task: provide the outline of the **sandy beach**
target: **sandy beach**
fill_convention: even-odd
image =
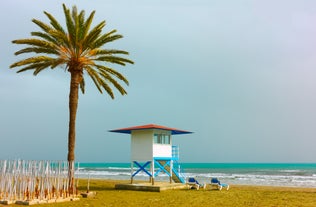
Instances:
[[[232,185],[229,191],[224,190],[220,191],[214,190],[190,190],[186,189],[178,190],[168,190],[160,192],[147,192],[139,191],[119,190],[115,189],[115,184],[120,183],[127,183],[130,181],[120,181],[95,179],[97,180],[90,180],[90,191],[96,191],[96,196],[92,198],[82,198],[78,201],[76,201],[61,203],[34,205],[32,206],[49,206],[64,207],[69,206],[78,207],[89,207],[108,206],[115,207],[128,206],[132,207],[141,206],[155,207],[168,206],[209,206],[242,207],[252,207],[257,206],[263,207],[268,206],[279,207],[316,207],[316,188],[275,187],[269,186],[254,186]],[[87,180],[79,180],[79,191],[82,192],[86,191],[87,187]],[[15,207],[19,205],[11,205]]]

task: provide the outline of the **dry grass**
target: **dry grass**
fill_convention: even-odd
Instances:
[[[90,183],[90,190],[98,192],[94,198],[81,198],[80,201],[52,204],[45,204],[44,206],[69,207],[97,207],[101,206],[116,207],[126,206],[133,207],[139,206],[148,207],[156,207],[167,206],[171,207],[180,206],[202,206],[249,207],[316,207],[316,188],[296,188],[274,187],[238,186],[232,186],[229,191],[224,190],[220,191],[200,190],[171,190],[160,192],[148,192],[121,190],[114,189],[115,183],[120,183],[123,181],[97,180],[92,180]],[[80,180],[80,190],[85,192],[87,184],[87,180]],[[36,206],[42,206],[44,205],[33,205]]]

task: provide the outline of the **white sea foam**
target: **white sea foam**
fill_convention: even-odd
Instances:
[[[211,177],[217,177],[224,183],[243,185],[263,185],[282,186],[305,187],[316,187],[316,174],[314,170],[286,169],[228,169],[230,170],[222,169],[209,169],[187,168],[185,174],[184,172],[185,177],[196,177],[200,182],[209,183]],[[127,167],[118,167],[106,167],[102,168],[98,167],[86,167],[80,168],[78,172],[76,173],[78,177],[83,178],[91,177],[95,178],[110,179],[122,179],[126,180],[130,179],[131,173],[131,169]],[[168,180],[167,176],[164,172],[160,172],[158,177],[154,178],[157,180]],[[148,175],[144,172],[140,172],[137,176],[137,179],[147,179]]]
[[[316,178],[313,176],[292,176],[276,175],[272,175],[244,174],[235,174],[231,175],[219,174],[214,174],[211,176],[205,176],[205,177],[201,175],[197,176],[199,177],[201,181],[206,182],[210,180],[210,177],[217,177],[224,182],[233,184],[246,185],[262,185],[283,186],[289,186],[312,187],[316,187]]]
[[[108,167],[108,169],[115,170],[129,170],[129,171],[132,169],[128,168],[114,167]]]

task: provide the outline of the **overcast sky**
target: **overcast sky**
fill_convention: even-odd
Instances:
[[[173,136],[173,143],[180,146],[180,161],[185,162],[316,162],[316,1],[308,0],[198,0],[148,1],[144,0],[126,1],[120,0],[64,1],[6,0],[1,2],[0,13],[1,36],[0,41],[0,135],[1,146],[0,159],[66,160],[67,154],[69,74],[61,68],[45,71],[34,77],[31,72],[16,74],[16,70],[10,70],[9,65],[23,57],[14,57],[14,52],[24,47],[10,43],[13,39],[30,38],[30,32],[40,30],[30,21],[34,18],[49,23],[43,11],[49,12],[64,24],[63,1],[69,7],[75,6],[86,11],[86,16],[96,9],[94,25],[104,20],[108,21],[104,33],[116,28],[125,38],[108,45],[109,48],[122,49],[130,52],[130,57],[136,64],[115,68],[127,77],[130,83],[127,96],[121,96],[116,92],[116,99],[112,100],[105,94],[101,95],[92,82],[87,81],[86,94],[80,94],[77,121],[76,160],[82,162],[128,162],[130,158],[130,135],[107,132],[112,129],[153,123],[195,132],[193,134]]]

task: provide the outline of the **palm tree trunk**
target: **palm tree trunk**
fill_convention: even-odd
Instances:
[[[76,118],[78,103],[78,98],[79,98],[78,94],[80,79],[82,78],[81,75],[80,71],[76,70],[71,72],[70,92],[69,95],[69,123],[68,144],[68,168],[69,188],[69,192],[71,193],[73,192],[74,178],[74,168],[75,154],[75,150],[76,124]]]

